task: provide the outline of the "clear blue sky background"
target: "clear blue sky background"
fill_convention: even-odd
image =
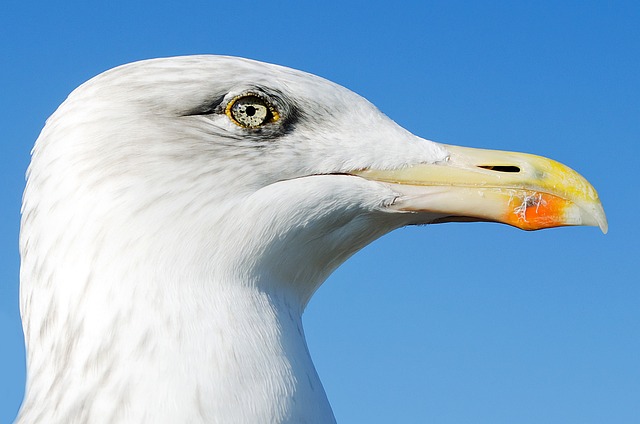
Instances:
[[[339,423],[640,423],[640,250],[638,239],[640,124],[640,3],[636,1],[438,2],[340,1],[304,2],[166,1],[54,2],[5,0],[0,9],[0,130],[0,423],[11,422],[19,407],[24,385],[24,350],[18,310],[19,260],[17,247],[20,201],[30,149],[46,119],[73,88],[91,77],[118,64],[151,57],[204,53],[244,56],[306,70],[335,81],[367,97],[396,121],[418,135],[451,144],[532,152],[560,160],[584,174],[599,190],[609,218],[610,232],[605,237],[596,228],[566,228],[529,233],[494,224],[452,224],[399,230],[370,245],[339,269],[318,292],[304,316],[310,349]]]

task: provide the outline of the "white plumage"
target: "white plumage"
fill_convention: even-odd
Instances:
[[[496,220],[527,228],[550,200],[530,201],[532,190],[567,199],[560,218],[533,227],[570,224],[607,225],[595,191],[574,172],[561,167],[568,189],[548,189],[535,157],[499,156],[495,163],[473,163],[474,154],[418,138],[395,124],[365,100],[346,89],[318,77],[273,65],[230,57],[198,56],[152,60],[126,65],[97,76],[74,91],[48,121],[35,145],[24,197],[21,239],[21,307],[28,357],[27,390],[17,423],[316,423],[334,422],[333,415],[308,353],[300,317],[312,294],[338,265],[375,238],[403,225],[454,220]],[[499,214],[519,207],[532,213],[506,218]],[[419,170],[420,178],[405,176],[406,170]]]

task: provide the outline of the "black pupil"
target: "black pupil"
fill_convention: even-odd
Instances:
[[[254,116],[256,112],[256,108],[253,106],[247,106],[245,110],[246,114],[251,117],[252,116]]]

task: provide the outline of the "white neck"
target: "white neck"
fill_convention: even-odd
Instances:
[[[81,309],[75,312],[85,317],[68,331],[70,340],[60,341],[58,332],[40,328],[39,344],[49,355],[33,354],[29,366],[29,382],[19,422],[93,422],[213,423],[312,422],[325,423],[334,421],[327,399],[308,352],[301,321],[301,309],[284,298],[277,298],[245,284],[210,281],[202,283],[158,281],[164,292],[150,293],[130,282],[117,285],[119,293],[109,290],[86,294]],[[119,298],[117,312],[109,300]],[[59,320],[52,325],[69,326]]]

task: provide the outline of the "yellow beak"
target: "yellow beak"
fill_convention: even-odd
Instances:
[[[411,212],[426,212],[441,215],[443,221],[461,219],[481,220],[502,222],[526,230],[534,230],[559,226],[576,225],[599,226],[603,233],[607,232],[608,226],[605,214],[597,193],[591,184],[577,172],[558,162],[542,157],[528,154],[467,148],[455,146],[444,146],[451,152],[446,161],[430,164],[421,164],[396,170],[377,170],[369,169],[353,173],[367,179],[389,183],[400,195],[393,206],[396,210]]]

